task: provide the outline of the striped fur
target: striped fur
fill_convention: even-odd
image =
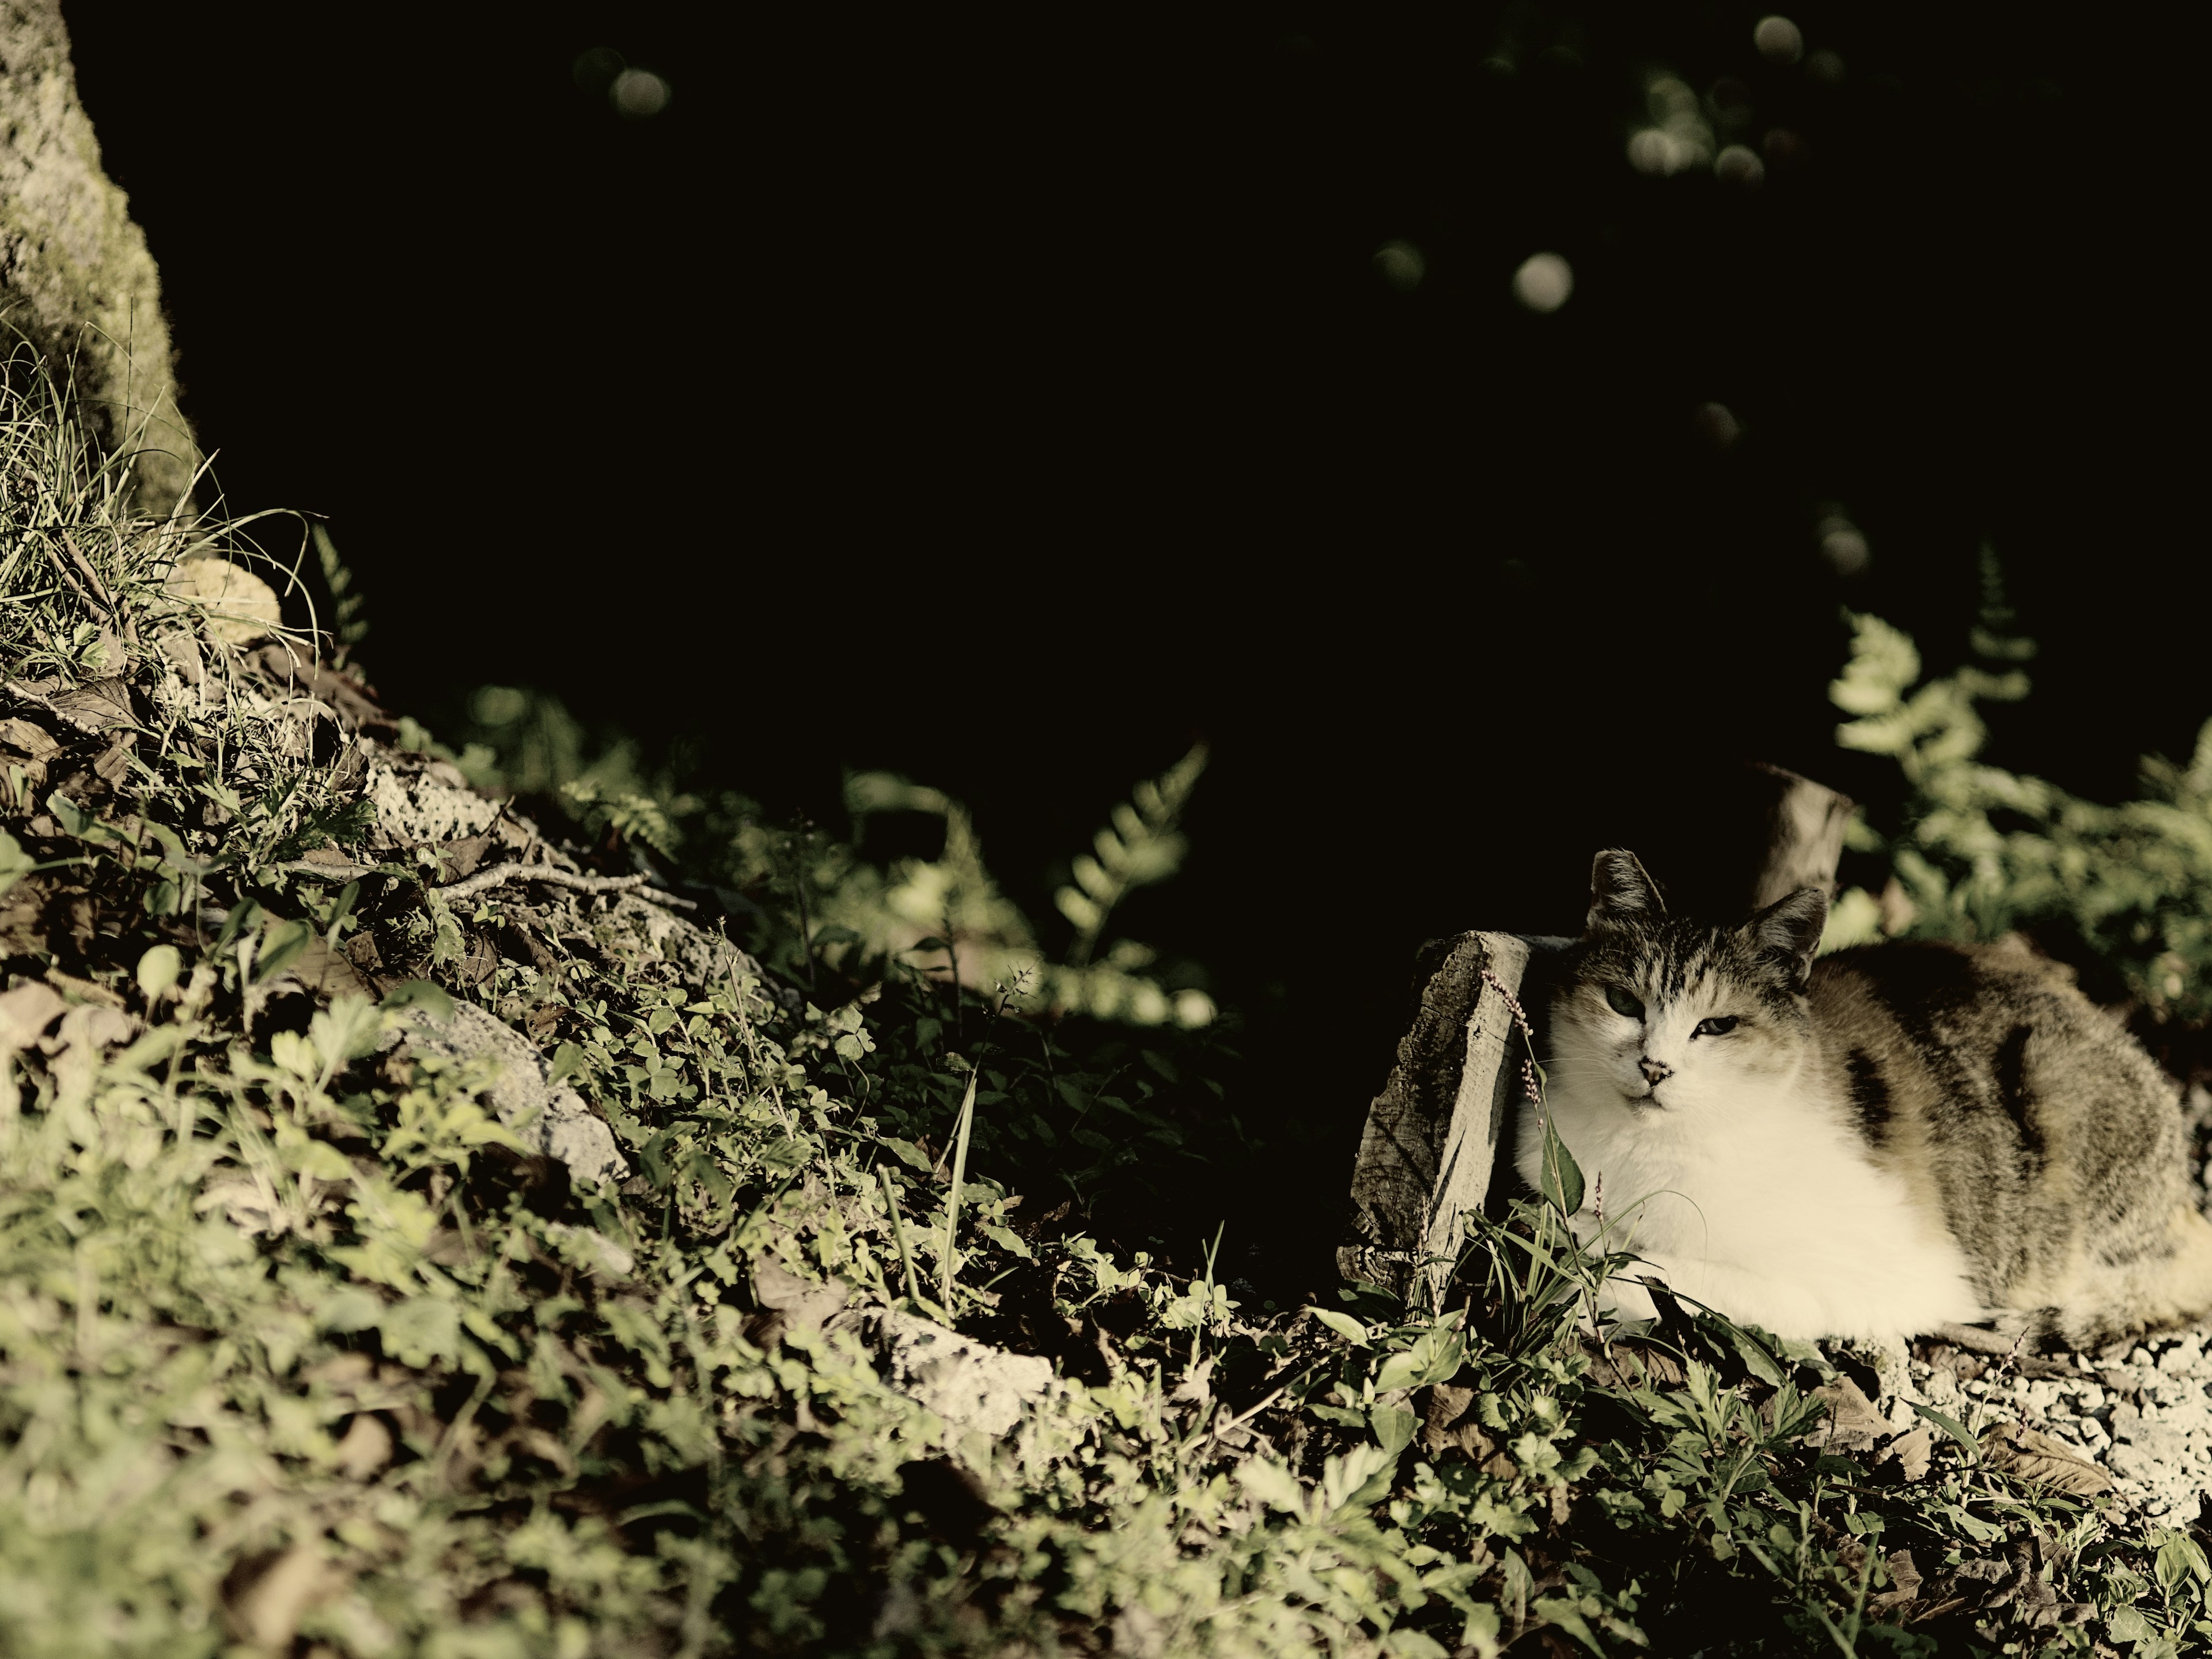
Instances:
[[[1552,1006],[1548,1097],[1556,1126],[1589,1183],[1578,1233],[1638,1254],[1673,1287],[1739,1319],[1789,1334],[1898,1339],[1950,1322],[1990,1319],[2087,1343],[2197,1318],[2212,1308],[2212,1226],[2195,1209],[2178,1090],[2117,1023],[2018,940],[1977,949],[1888,943],[1814,960],[1826,899],[1808,888],[1735,928],[1670,916],[1631,854],[1598,855],[1589,921]],[[1517,1161],[1533,1183],[1539,1166],[1540,1128],[1525,1124]],[[1642,1290],[1622,1282],[1615,1301],[1631,1316],[1650,1310]],[[1608,996],[1641,1006],[1632,1018]]]

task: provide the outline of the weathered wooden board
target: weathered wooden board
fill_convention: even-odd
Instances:
[[[1405,1290],[1425,1259],[1433,1255],[1447,1258],[1456,1249],[1462,1212],[1483,1203],[1518,1072],[1506,1055],[1516,1036],[1504,998],[1483,976],[1486,971],[1517,995],[1529,958],[1529,945],[1513,935],[1472,932],[1428,948],[1434,964],[1386,1085],[1370,1105],[1352,1183],[1352,1237],[1338,1250],[1339,1270],[1346,1277]]]

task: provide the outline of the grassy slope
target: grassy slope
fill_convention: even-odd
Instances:
[[[1115,1258],[1067,1205],[1024,1204],[991,1176],[1135,1135],[1145,1101],[1093,1033],[1037,1025],[902,984],[825,1014],[641,901],[528,884],[441,896],[467,866],[524,855],[529,831],[489,817],[434,763],[401,751],[360,690],[163,596],[173,561],[229,547],[121,518],[117,490],[35,391],[5,410],[0,919],[7,1085],[0,1087],[0,1650],[16,1654],[611,1655],[763,1651],[1689,1651],[2166,1650],[2205,1634],[2203,1555],[2183,1534],[2140,1534],[1945,1437],[1917,1480],[1863,1437],[1821,1447],[1830,1363],[1695,1319],[1595,1353],[1574,1330],[1591,1279],[1541,1206],[1480,1233],[1446,1314],[1354,1293],[1339,1308],[1252,1317],[1206,1269]],[[617,1186],[577,1183],[485,1108],[482,1067],[438,1064],[398,1041],[428,980],[521,1029],[608,1118],[635,1173]],[[914,1358],[935,1323],[1049,1360],[981,1403],[962,1364]],[[984,1133],[960,1183],[954,1123],[970,1079]]]

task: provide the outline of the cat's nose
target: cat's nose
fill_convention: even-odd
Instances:
[[[1638,1066],[1648,1084],[1656,1088],[1660,1084],[1673,1074],[1673,1067],[1647,1057],[1639,1058]]]

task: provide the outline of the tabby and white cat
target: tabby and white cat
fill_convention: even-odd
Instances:
[[[2075,989],[2068,975],[2016,942],[1976,948],[1890,942],[1813,959],[1828,908],[1820,890],[1804,888],[1731,928],[1671,916],[1632,853],[1598,854],[1589,920],[1550,1008],[1549,1113],[1586,1178],[1577,1236],[1638,1255],[1668,1285],[1738,1320],[1795,1336],[1855,1336],[1889,1344],[1946,1323],[1993,1320],[2009,1331],[2040,1328],[2081,1346],[2200,1316],[2212,1307],[2212,1226],[2194,1206],[2178,1090],[2117,1023]],[[1531,1185],[1540,1184],[1542,1128],[1532,1112],[1522,1124],[1516,1164]],[[1650,1316],[1650,1299],[1637,1283],[1614,1281],[1614,1306],[1626,1317]]]

